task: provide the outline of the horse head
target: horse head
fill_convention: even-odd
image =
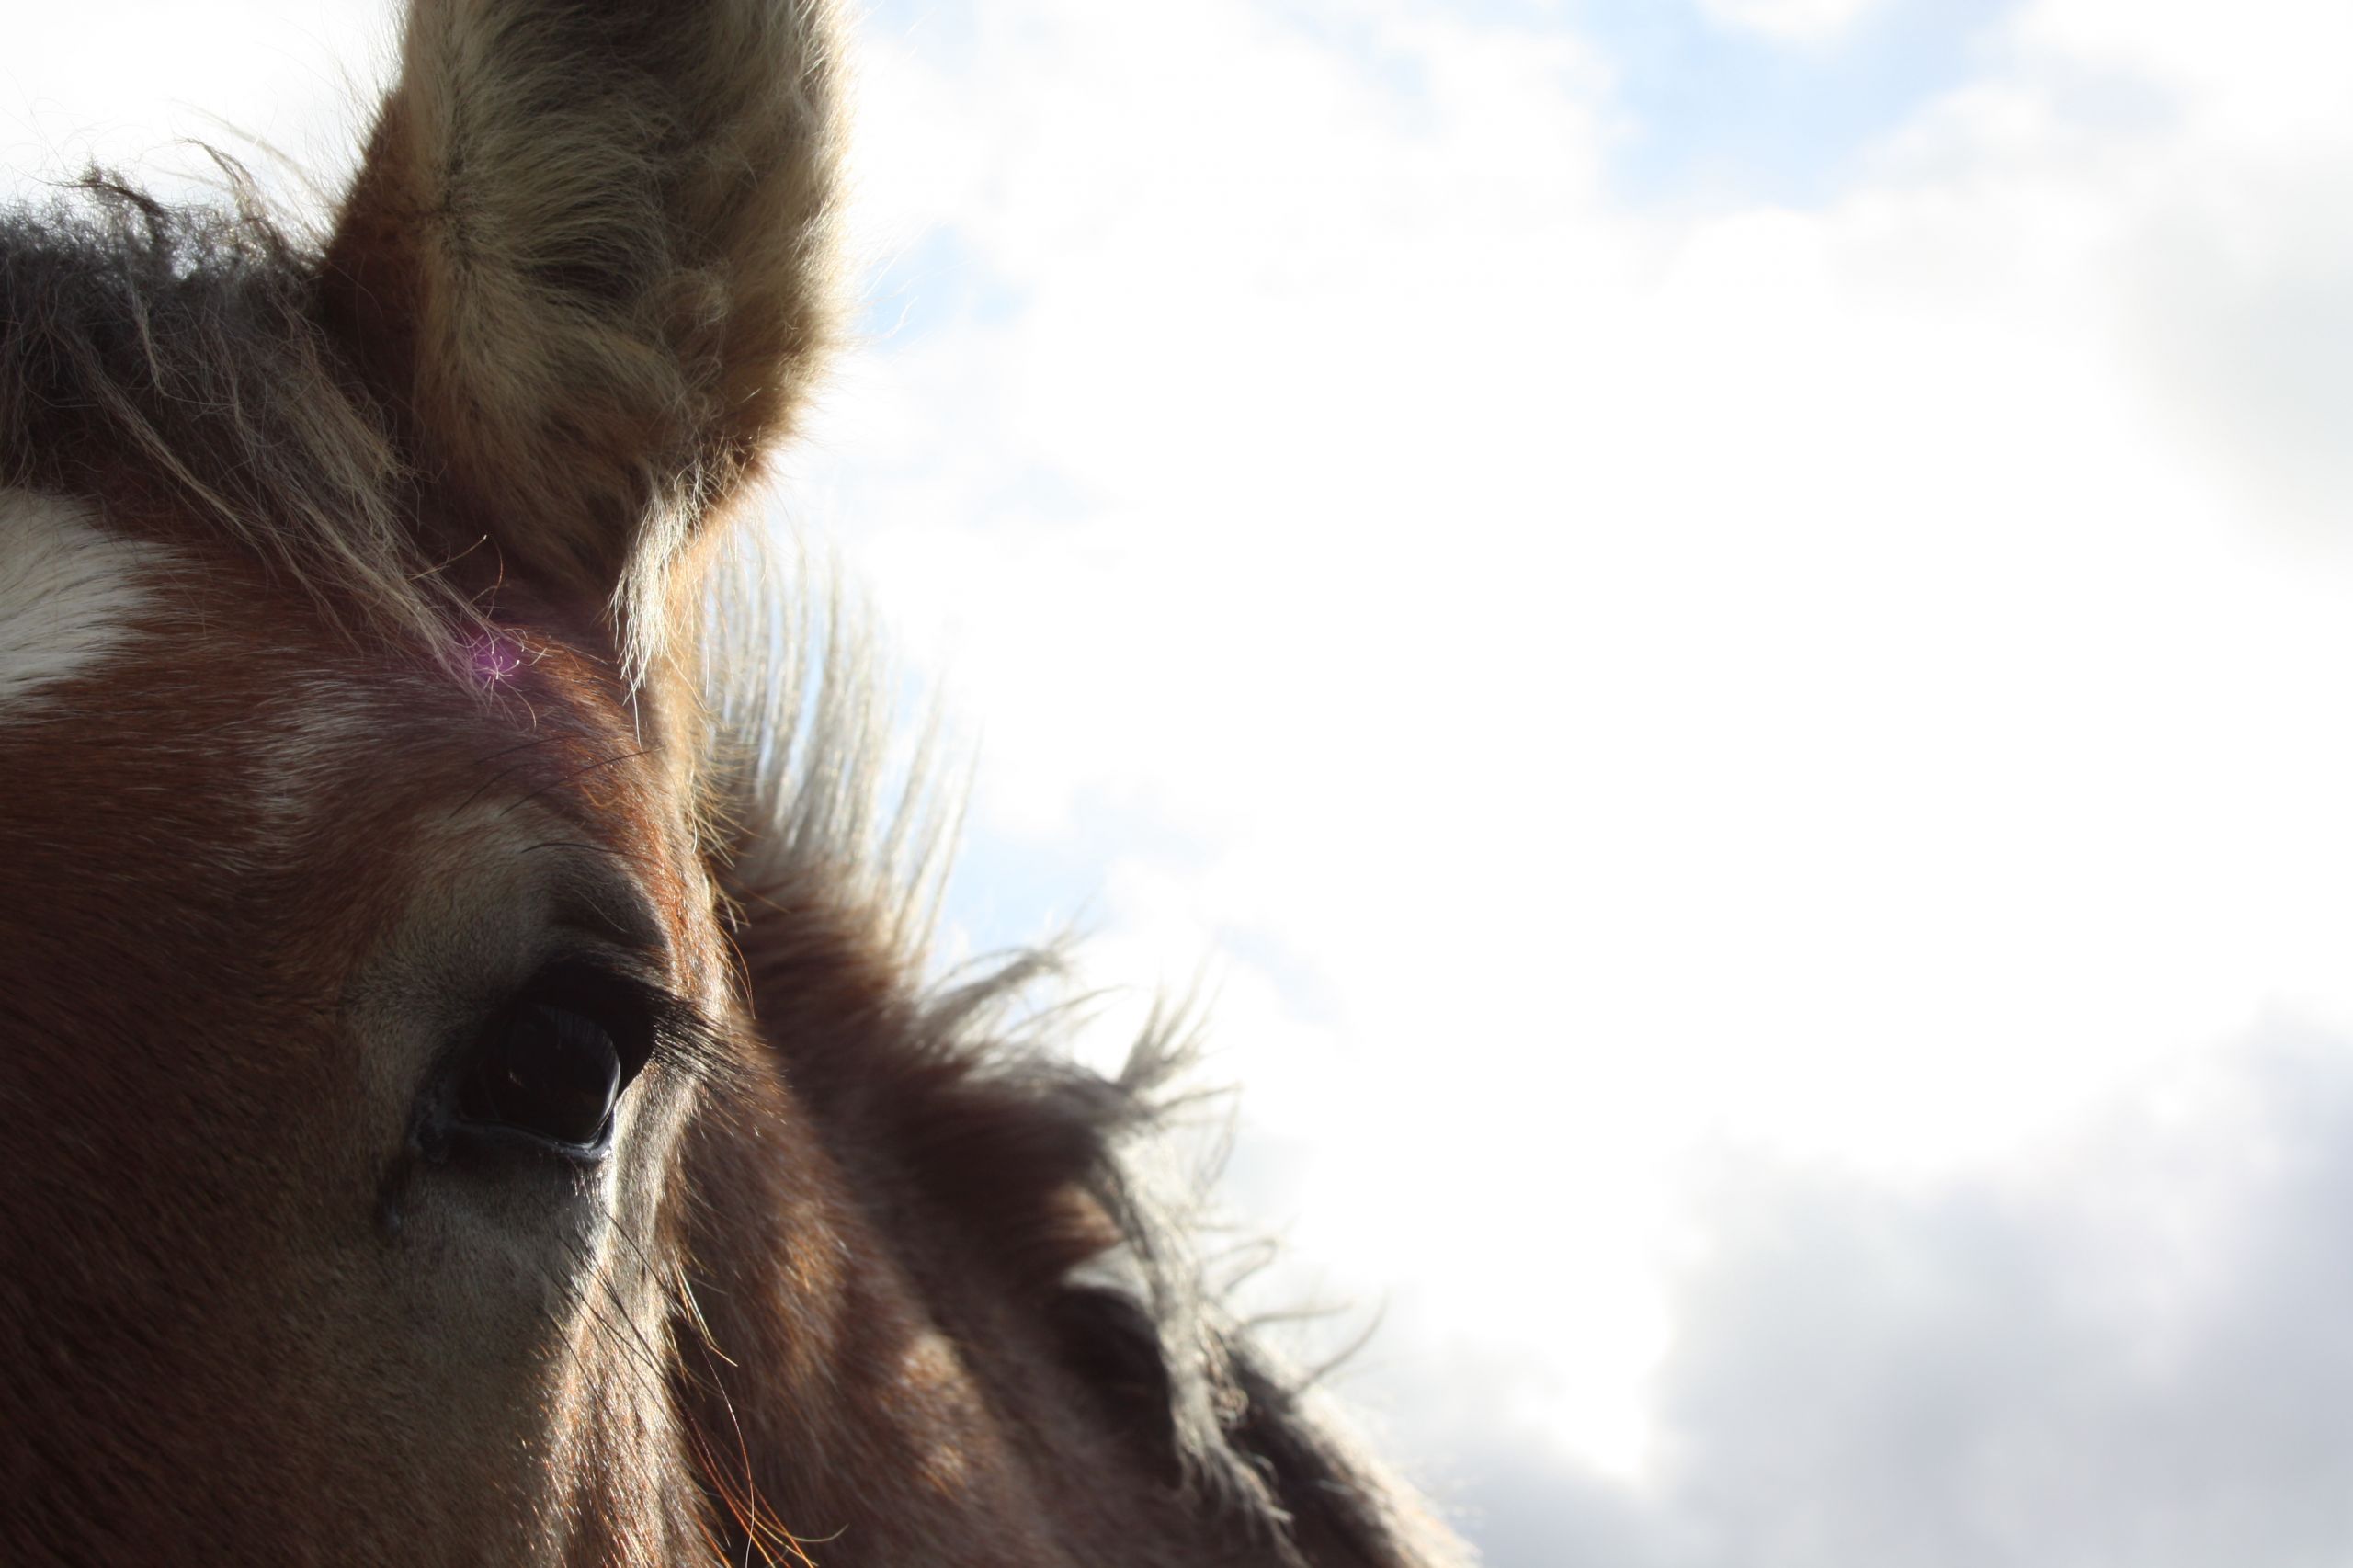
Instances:
[[[824,0],[710,0],[652,7],[536,0],[416,0],[358,175],[315,238],[288,229],[236,181],[226,210],[178,210],[108,177],[0,227],[0,1097],[8,1195],[0,1220],[0,1555],[13,1561],[1401,1565],[1451,1560],[1452,1547],[1190,1288],[1179,1238],[1138,1195],[1121,1156],[1177,1050],[1157,1030],[1117,1079],[1061,1062],[1001,1021],[1032,962],[938,989],[923,963],[928,794],[885,803],[876,706],[841,635],[817,674],[801,668],[803,631],[728,573],[729,539],[767,451],[790,435],[835,338],[840,32]]]

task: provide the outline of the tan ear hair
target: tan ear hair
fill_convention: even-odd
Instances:
[[[839,136],[835,16],[828,0],[412,0],[399,70],[336,225],[322,282],[322,312],[407,428],[432,511],[450,519],[450,546],[491,539],[507,573],[649,613],[665,565],[697,521],[737,485],[802,403],[835,329],[833,225]],[[622,628],[638,660],[647,652],[639,632]]]

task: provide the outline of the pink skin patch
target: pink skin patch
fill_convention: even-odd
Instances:
[[[477,679],[485,687],[494,687],[513,677],[527,663],[524,646],[516,640],[494,634],[488,634],[473,638],[470,644],[471,666]]]

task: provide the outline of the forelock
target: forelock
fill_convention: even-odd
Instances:
[[[383,416],[314,319],[318,247],[267,212],[244,171],[222,159],[228,200],[222,207],[170,208],[114,177],[94,172],[41,208],[0,212],[0,485],[95,499],[115,521],[210,530],[257,556],[330,620],[404,640],[430,656],[450,658],[481,612],[444,583],[415,542],[410,480]]]

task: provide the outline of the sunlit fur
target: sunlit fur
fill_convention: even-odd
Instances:
[[[119,646],[134,617],[150,605],[157,581],[171,570],[169,552],[110,537],[99,528],[87,507],[68,499],[0,489],[0,723],[36,719],[43,689],[73,676]]]
[[[1202,1291],[1183,1233],[1132,1174],[1186,1056],[1184,1027],[1156,1023],[1111,1080],[1054,1054],[1050,954],[928,983],[926,944],[954,814],[924,767],[897,780],[876,666],[836,597],[802,597],[724,525],[807,395],[833,335],[838,28],[824,5],[725,0],[653,7],[419,0],[361,174],[315,243],[272,222],[231,167],[227,211],[175,212],[108,177],[0,228],[0,486],[100,526],[142,577],[61,605],[74,624],[0,643],[105,653],[44,665],[36,722],[0,722],[0,1101],[11,1115],[0,1231],[0,1560],[1165,1565],[1446,1563],[1458,1551],[1405,1492],[1352,1454]],[[596,1165],[450,1155],[421,1129],[421,1095],[512,997],[582,942],[644,970],[664,996],[659,1051],[621,1104],[612,1153]]]

